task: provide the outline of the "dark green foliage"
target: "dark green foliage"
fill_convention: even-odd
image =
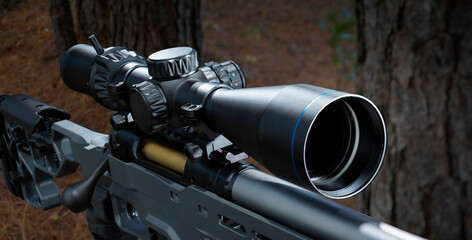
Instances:
[[[320,20],[318,23],[320,27],[327,30],[330,35],[330,38],[327,43],[333,51],[332,55],[332,59],[333,63],[339,67],[347,70],[350,78],[354,78],[354,60],[356,59],[356,55],[355,48],[351,46],[355,43],[355,33],[356,21],[355,17],[348,8],[345,7],[344,6],[340,12],[334,12],[329,14],[326,18],[326,20]]]

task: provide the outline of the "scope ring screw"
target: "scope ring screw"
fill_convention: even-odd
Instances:
[[[120,130],[124,128],[127,122],[126,116],[123,115],[119,113],[118,113],[110,116],[110,123],[114,131],[115,130]]]
[[[201,147],[194,143],[190,142],[185,145],[184,150],[186,156],[188,160],[192,163],[196,163],[202,160],[203,156],[203,150]]]
[[[203,106],[199,104],[185,103],[181,108],[182,113],[182,117],[187,120],[196,120],[200,118],[201,112],[203,108]]]

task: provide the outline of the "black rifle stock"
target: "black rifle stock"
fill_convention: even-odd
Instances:
[[[65,84],[74,90],[91,96],[102,106],[118,112],[110,117],[112,132],[108,135],[94,132],[68,120],[70,116],[67,112],[22,94],[0,96],[1,144],[2,168],[7,188],[15,195],[40,209],[48,209],[62,204],[74,212],[86,211],[90,230],[96,239],[327,239],[421,239],[410,234],[317,195],[312,190],[331,198],[346,198],[359,192],[369,184],[378,172],[385,154],[386,132],[381,114],[372,102],[361,96],[303,84],[245,89],[245,77],[238,65],[231,61],[219,63],[211,62],[199,67],[195,50],[187,47],[172,48],[156,52],[145,59],[134,51],[123,47],[103,48],[92,34],[91,45],[79,44],[68,50],[61,62],[61,75]],[[53,179],[75,172],[80,164],[86,178],[66,188],[61,195]],[[271,171],[275,176],[269,175],[246,163],[247,153]]]

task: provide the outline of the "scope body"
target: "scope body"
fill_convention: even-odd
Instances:
[[[384,121],[377,107],[369,100],[361,96],[304,84],[250,88],[244,88],[246,84],[243,72],[234,62],[215,63],[211,62],[198,69],[198,61],[192,69],[196,57],[179,49],[167,49],[161,57],[158,51],[146,60],[132,50],[120,47],[110,47],[99,55],[92,45],[79,44],[68,50],[61,62],[61,74],[64,81],[73,90],[92,96],[103,106],[113,110],[130,112],[136,124],[144,134],[153,135],[158,134],[165,129],[175,129],[190,126],[206,141],[210,141],[220,134],[261,163],[275,175],[310,190],[315,190],[323,195],[333,198],[344,198],[354,195],[366,187],[378,172],[384,157],[386,145],[386,133]]]

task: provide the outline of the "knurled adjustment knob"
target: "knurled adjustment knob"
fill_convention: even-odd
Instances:
[[[165,96],[164,95],[159,88],[159,87],[147,81],[144,81],[134,86],[129,96],[129,103],[131,111],[132,116],[135,122],[141,131],[152,134],[156,132],[165,127],[168,121],[168,115]]]
[[[192,74],[197,71],[198,65],[198,61],[197,52],[193,48],[187,47],[175,47],[173,48],[165,49],[154,53],[149,56],[146,61],[148,67],[149,75],[153,77],[154,79],[162,81],[171,80],[187,76]]]

